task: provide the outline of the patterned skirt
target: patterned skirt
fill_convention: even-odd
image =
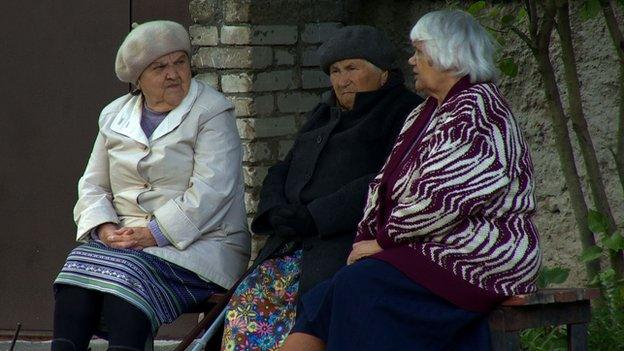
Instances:
[[[258,351],[278,350],[290,331],[295,319],[300,270],[299,264],[302,256],[302,250],[297,250],[293,254],[272,259],[265,261],[240,283],[226,308],[226,316],[222,344],[223,350]]]
[[[218,285],[204,281],[196,274],[188,270],[142,251],[110,248],[98,241],[91,241],[72,250],[54,283],[72,285],[112,294],[127,301],[141,310],[147,315],[151,322],[154,334],[162,323],[172,323],[178,316],[209,297],[214,293],[224,291]]]

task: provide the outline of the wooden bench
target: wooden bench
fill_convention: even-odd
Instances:
[[[514,296],[504,302],[490,314],[489,321],[492,347],[493,351],[503,351],[520,350],[520,343],[519,332],[525,329],[549,326],[567,325],[567,332],[568,350],[587,350],[587,325],[591,318],[591,312],[590,299],[600,296],[598,289],[588,289],[578,288],[576,289],[542,289],[535,293],[531,294]]]
[[[492,347],[493,351],[515,351],[520,350],[520,343],[519,332],[525,329],[551,326],[566,325],[568,336],[568,350],[578,351],[587,349],[587,325],[591,319],[590,300],[599,296],[599,289],[542,289],[532,294],[514,296],[504,302],[490,314],[489,321]],[[193,312],[209,312],[213,306],[223,300],[224,294],[216,294],[195,308]],[[193,337],[186,337],[175,350],[184,350],[193,341]]]

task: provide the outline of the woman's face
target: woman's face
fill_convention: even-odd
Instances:
[[[348,110],[352,110],[355,99],[355,93],[360,92],[373,91],[377,90],[383,86],[387,80],[388,72],[381,70],[366,60],[360,59],[347,59],[333,63],[330,67],[330,80],[335,94],[340,105]]]
[[[408,63],[413,66],[414,79],[415,83],[415,89],[429,95],[435,95],[435,93],[439,88],[438,86],[443,74],[436,68],[434,66],[431,60],[423,50],[423,43],[418,41],[413,42],[414,52],[413,56],[409,58]]]
[[[190,64],[188,56],[185,51],[177,51],[162,56],[152,62],[142,73],[139,77],[137,85],[144,95],[148,109],[158,112],[164,112],[172,110],[179,105],[186,96],[190,88],[191,74]]]

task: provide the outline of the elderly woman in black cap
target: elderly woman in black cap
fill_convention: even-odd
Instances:
[[[230,288],[247,267],[250,245],[243,200],[243,184],[241,174],[241,147],[231,104],[217,91],[190,77],[190,41],[186,29],[178,23],[167,21],[153,21],[134,27],[118,50],[115,68],[118,79],[136,85],[135,92],[120,97],[104,108],[99,119],[99,132],[85,172],[78,185],[78,201],[74,210],[78,241],[85,242],[71,252],[54,283],[55,297],[53,350],[86,350],[93,333],[109,338],[109,350],[142,350],[150,334],[154,334],[162,323],[168,323],[215,292]]]
[[[441,10],[428,13],[419,19],[410,32],[414,54],[408,61],[413,69],[416,89],[428,95],[428,99],[409,115],[393,149],[382,169],[369,186],[368,199],[346,267],[341,268],[331,279],[319,284],[301,299],[296,322],[282,351],[489,350],[490,342],[487,316],[492,309],[511,296],[534,292],[541,259],[539,236],[532,220],[535,208],[533,170],[528,146],[508,104],[495,83],[497,72],[495,60],[496,43],[485,28],[468,13],[458,10]]]
[[[263,263],[248,276],[237,289],[227,309],[223,345],[225,350],[273,350],[279,347],[293,325],[298,296],[332,275],[345,264],[365,202],[367,184],[378,171],[392,146],[407,114],[423,100],[404,87],[402,75],[395,67],[395,53],[389,39],[377,29],[367,26],[349,26],[341,29],[318,49],[321,67],[330,77],[333,92],[309,113],[308,120],[299,133],[292,148],[284,160],[270,168],[263,185],[257,215],[252,224],[252,231],[269,237],[257,260]]]

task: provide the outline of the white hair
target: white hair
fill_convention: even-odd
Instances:
[[[497,44],[486,30],[469,14],[460,10],[441,10],[428,13],[419,19],[410,31],[410,39],[414,42],[422,42],[424,51],[431,60],[432,64],[438,69],[452,71],[458,78],[468,74],[472,83],[478,82],[493,81],[497,79],[498,71],[494,63],[494,55],[497,48]]]

